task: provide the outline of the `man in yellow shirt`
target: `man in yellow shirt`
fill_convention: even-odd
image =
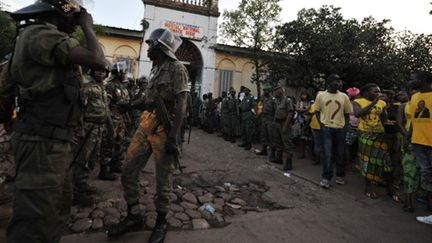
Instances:
[[[318,94],[315,101],[316,113],[321,126],[321,130],[323,141],[324,157],[322,179],[320,183],[321,188],[330,188],[330,182],[333,176],[333,166],[332,162],[335,161],[336,165],[336,183],[341,185],[345,184],[345,162],[343,158],[344,154],[344,148],[346,132],[346,126],[349,120],[349,114],[353,112],[352,106],[348,96],[345,94],[339,91],[342,87],[342,81],[338,74],[332,74],[328,77],[327,84],[327,90]]]
[[[432,104],[432,74],[428,72],[421,72],[417,72],[411,75],[411,83],[412,87],[420,91],[412,96],[409,106],[408,111],[411,115],[412,127],[412,134],[411,141],[413,145],[413,152],[420,169],[422,185],[428,193],[428,200],[427,205],[429,210],[432,210],[432,137],[429,131],[432,131],[432,120],[431,116]],[[432,224],[432,215],[417,218],[417,221],[428,224]]]

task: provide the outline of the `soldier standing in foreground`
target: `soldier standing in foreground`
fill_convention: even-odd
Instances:
[[[267,155],[267,146],[269,145],[270,139],[270,132],[272,121],[273,123],[276,107],[276,103],[275,99],[271,94],[271,86],[267,85],[263,87],[264,94],[263,95],[263,110],[261,115],[260,113],[261,119],[261,131],[260,136],[262,145],[262,149],[261,151],[256,154],[258,155]],[[271,151],[271,157],[274,158],[269,160],[274,160],[275,156],[275,151],[273,148]]]
[[[16,188],[14,196],[13,214],[6,231],[7,243],[59,242],[69,217],[72,198],[72,177],[70,166],[72,159],[72,143],[80,114],[80,89],[81,77],[75,64],[97,69],[103,69],[105,65],[104,55],[93,30],[93,19],[76,0],[41,0],[10,14],[16,21],[26,21],[25,25],[18,26],[20,32],[16,40],[14,52],[11,62],[11,81],[17,85],[19,92],[19,110],[17,121],[13,124],[12,145],[17,171],[15,183]],[[79,24],[86,38],[87,48],[81,47],[77,41],[69,36]],[[0,87],[0,93],[5,90]]]
[[[253,96],[251,95],[250,94],[250,89],[246,87],[245,86],[244,91],[245,96],[244,97],[239,105],[239,107],[241,115],[241,128],[242,144],[239,145],[239,147],[244,147],[245,150],[250,150],[252,145],[252,141],[254,132],[255,115],[255,111],[256,103]]]
[[[182,42],[180,38],[175,36],[167,29],[160,28],[153,31],[146,42],[149,46],[148,56],[154,63],[149,79],[149,89],[147,101],[147,107],[141,118],[141,123],[136,132],[127,151],[127,158],[122,176],[122,183],[124,190],[124,196],[128,206],[128,215],[124,220],[107,231],[108,236],[114,236],[122,234],[135,226],[141,225],[143,220],[139,208],[139,191],[138,179],[139,173],[152,155],[155,161],[156,175],[156,201],[157,215],[156,224],[149,239],[151,243],[163,242],[165,237],[167,225],[166,217],[170,207],[170,199],[169,194],[172,189],[172,174],[178,165],[178,149],[176,139],[179,133],[181,125],[186,113],[188,90],[188,73],[185,67],[179,62],[174,54]]]
[[[125,80],[126,70],[125,62],[118,62],[113,65],[111,71],[112,79],[107,82],[106,89],[108,95],[111,113],[111,116],[113,128],[113,137],[111,138],[105,137],[106,141],[104,143],[104,158],[112,158],[109,162],[111,173],[122,173],[122,164],[124,148],[124,139],[126,135],[126,125],[124,116],[129,108],[130,96],[127,86],[122,82]]]
[[[276,150],[276,157],[275,161],[270,161],[282,164],[283,162],[283,155],[286,154],[286,159],[284,163],[283,170],[292,170],[292,159],[293,155],[292,148],[292,142],[290,138],[291,130],[291,124],[294,108],[293,103],[291,99],[285,96],[285,90],[280,86],[278,86],[273,89],[276,100],[276,108],[271,137],[272,143],[272,150]]]
[[[96,163],[100,163],[100,170],[98,178],[102,180],[115,180],[116,176],[109,173],[107,163],[101,156],[101,145],[103,133],[107,132],[106,125],[110,116],[107,94],[103,85],[103,81],[106,77],[109,69],[104,69],[102,70],[90,70],[90,81],[83,85],[83,102],[84,108],[83,117],[84,125],[83,123],[84,136],[79,143],[82,148],[73,166],[74,174],[74,203],[84,206],[88,206],[92,204],[92,201],[90,195],[93,191],[90,185],[88,185],[86,181],[89,176],[89,171],[94,168]],[[112,131],[107,135],[112,137]]]

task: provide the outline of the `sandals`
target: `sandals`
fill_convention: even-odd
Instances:
[[[366,192],[366,196],[371,199],[377,199],[378,197],[378,196],[375,192],[371,191],[373,192]]]

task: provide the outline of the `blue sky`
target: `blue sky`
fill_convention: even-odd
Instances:
[[[303,8],[317,8],[323,5],[332,5],[341,7],[343,15],[347,18],[354,18],[361,19],[368,16],[372,16],[379,20],[386,18],[392,20],[391,25],[397,30],[409,30],[419,33],[432,33],[432,15],[428,14],[432,7],[429,0],[364,0],[360,1],[356,0],[281,0],[282,9],[281,20],[286,22],[295,19],[298,11]],[[106,25],[134,29],[140,29],[140,21],[144,13],[144,8],[141,0],[92,0],[95,2],[94,7],[91,12],[96,23]],[[0,2],[8,4],[14,9],[31,4],[35,0],[0,0]],[[226,9],[234,9],[238,4],[239,0],[219,0],[219,8],[221,12]]]

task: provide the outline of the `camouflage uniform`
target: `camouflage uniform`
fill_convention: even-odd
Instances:
[[[10,175],[14,165],[14,162],[11,149],[10,140],[10,134],[6,130],[3,124],[0,124],[0,227],[4,226],[4,224],[8,222],[12,214],[12,207],[11,203],[13,198],[11,193],[12,189],[9,185],[4,182]]]
[[[157,195],[155,204],[158,212],[163,212],[167,213],[169,211],[170,201],[169,195],[172,189],[172,173],[176,168],[175,157],[165,154],[165,147],[167,136],[166,132],[156,117],[156,110],[148,109],[141,115],[141,123],[132,139],[127,152],[127,157],[122,176],[122,183],[124,190],[124,197],[128,205],[132,207],[138,205],[139,193],[138,177],[141,169],[145,167],[151,155],[153,155],[156,169],[156,177]],[[162,97],[169,112],[172,113],[175,105],[174,103],[176,95],[185,92],[189,92],[188,81],[188,74],[186,69],[179,61],[166,61],[158,66],[154,66],[151,73],[149,83],[149,100],[153,99],[151,95],[157,93]],[[132,212],[137,211],[132,208]]]
[[[72,177],[70,166],[73,157],[72,150],[72,143],[80,114],[80,99],[79,95],[81,78],[80,74],[68,60],[68,52],[78,46],[78,41],[59,31],[57,27],[51,24],[43,22],[38,22],[22,29],[17,40],[11,70],[11,74],[20,89],[20,110],[18,118],[13,127],[12,145],[17,171],[15,182],[16,186],[13,215],[6,232],[8,242],[59,242],[68,222],[72,198]]]
[[[113,128],[113,138],[104,137],[103,148],[103,154],[105,159],[111,158],[110,164],[112,172],[120,172],[121,162],[123,159],[124,146],[126,133],[126,125],[124,117],[130,100],[129,92],[125,84],[121,82],[118,77],[116,77],[108,82],[106,86],[106,91],[108,95],[109,101],[109,107],[111,111],[111,117]]]
[[[225,97],[222,99],[221,108],[221,119],[222,131],[224,139],[227,140],[229,139],[228,130],[229,132],[229,120],[228,101],[229,97]]]
[[[274,120],[272,124],[271,137],[271,145],[272,149],[276,149],[277,159],[275,160],[279,163],[282,163],[283,153],[285,153],[287,157],[287,160],[291,160],[293,155],[292,150],[292,142],[290,137],[290,133],[291,124],[289,124],[285,131],[283,128],[287,121],[287,120],[292,113],[294,109],[293,103],[291,99],[285,96],[279,99],[276,99],[276,107]]]
[[[263,100],[263,107],[262,112],[260,115],[261,120],[260,135],[261,142],[263,146],[262,153],[264,155],[268,154],[266,152],[267,147],[270,143],[270,136],[272,124],[273,123],[276,109],[276,100],[274,97],[270,96],[268,97],[264,97]]]
[[[73,167],[74,173],[74,184],[75,186],[74,191],[82,187],[89,175],[89,169],[93,169],[96,163],[100,164],[101,173],[106,170],[107,164],[105,160],[100,156],[101,148],[102,136],[105,131],[105,125],[110,114],[108,106],[108,101],[107,94],[102,84],[98,83],[94,80],[89,81],[91,82],[85,84],[82,91],[83,95],[84,107],[83,119],[84,123],[84,133],[88,140],[84,141],[85,137],[82,137],[79,143],[83,146]]]
[[[239,113],[238,105],[238,101],[234,94],[234,97],[230,96],[228,97],[227,104],[227,116],[226,118],[228,139],[232,141],[230,142],[235,142],[235,139],[237,135],[237,128]]]
[[[239,107],[241,115],[241,133],[243,144],[242,142],[241,146],[244,146],[247,151],[251,148],[253,137],[255,130],[255,115],[254,110],[256,106],[256,103],[253,96],[249,95],[245,96],[239,105]]]

